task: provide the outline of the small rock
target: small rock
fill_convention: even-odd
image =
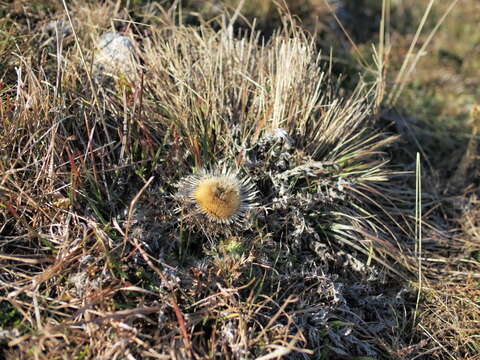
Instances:
[[[104,76],[114,76],[119,74],[123,74],[127,76],[132,74],[134,70],[135,60],[135,53],[133,44],[130,38],[113,32],[108,32],[101,36],[97,45],[99,52],[94,60],[93,68],[93,72],[96,79],[99,80]]]

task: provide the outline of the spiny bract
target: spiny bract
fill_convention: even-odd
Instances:
[[[178,191],[175,197],[178,204],[177,212],[181,212],[183,216],[181,219],[189,225],[195,225],[201,228],[206,234],[227,233],[231,232],[235,228],[244,225],[248,211],[257,205],[253,203],[256,195],[253,185],[248,177],[239,178],[237,171],[224,168],[223,169],[210,172],[203,170],[197,174],[189,176],[177,183]]]

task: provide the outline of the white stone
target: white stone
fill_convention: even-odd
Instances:
[[[134,71],[135,59],[135,50],[131,39],[125,36],[113,32],[109,32],[102,35],[100,38],[97,46],[99,51],[94,60],[94,74],[97,79],[100,75],[117,76],[120,74],[129,75]]]

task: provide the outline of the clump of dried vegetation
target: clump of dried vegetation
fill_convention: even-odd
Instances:
[[[11,2],[0,9],[0,155],[0,340],[5,358],[146,359],[224,358],[229,359],[363,359],[478,358],[479,205],[472,185],[467,196],[431,190],[430,170],[412,166],[416,131],[391,109],[402,102],[402,91],[418,60],[413,46],[401,65],[389,60],[394,52],[388,33],[388,0],[379,16],[380,36],[370,61],[342,32],[328,6],[310,0],[275,13],[276,28],[267,26],[274,2],[231,1],[179,8],[177,3],[122,2]],[[178,188],[200,170],[230,168],[245,183],[256,206],[233,207],[248,211],[248,227],[234,227],[230,221],[218,221],[212,234],[209,226],[190,226],[183,215],[193,207],[178,208]],[[107,32],[124,36],[120,40],[128,52],[128,63],[102,75],[106,63],[99,64],[99,41]],[[472,142],[460,167],[449,182],[466,186],[474,167],[479,113],[472,111]],[[361,64],[348,66],[319,51],[331,37],[339,37]],[[306,33],[294,19],[311,14],[326,14],[321,23],[308,16]],[[242,5],[247,15],[258,10],[261,33],[252,28],[252,16],[243,16]],[[359,75],[350,73],[347,87],[338,69],[363,69]]]

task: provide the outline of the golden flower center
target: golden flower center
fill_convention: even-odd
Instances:
[[[212,178],[214,179],[207,179],[199,183],[194,193],[194,197],[200,209],[210,217],[217,220],[224,221],[231,219],[239,210],[240,206],[240,196],[238,187],[222,178],[218,179]]]

